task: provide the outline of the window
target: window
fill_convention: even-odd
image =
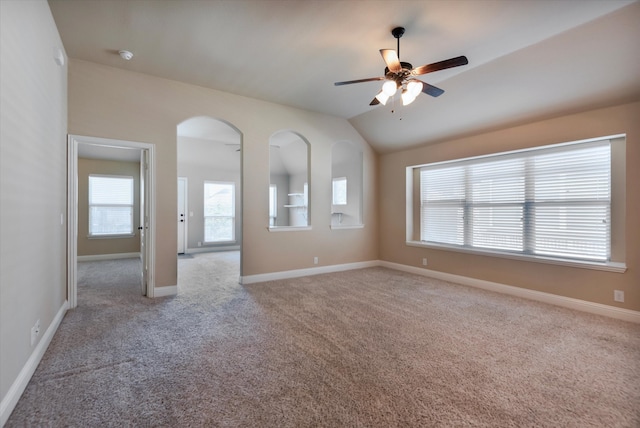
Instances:
[[[419,171],[420,193],[420,238],[422,242],[454,247],[555,258],[555,259],[606,262],[611,259],[611,144],[609,139],[560,145],[423,166]]]
[[[224,182],[204,182],[204,229],[205,231],[204,242],[216,242],[233,241],[235,238],[235,184]]]
[[[270,185],[269,188],[269,226],[276,226],[277,216],[277,185]]]
[[[132,177],[89,175],[89,236],[98,237],[125,235],[133,235],[134,188],[134,181]]]
[[[333,205],[347,205],[347,177],[341,177],[339,178],[334,178],[332,181],[332,193],[333,197],[332,201]]]

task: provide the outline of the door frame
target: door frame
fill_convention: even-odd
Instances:
[[[155,144],[76,135],[68,134],[67,221],[67,298],[70,309],[77,307],[77,251],[78,217],[78,149],[80,144],[89,144],[108,147],[146,150],[148,155],[149,183],[145,183],[148,198],[149,214],[148,245],[146,249],[147,264],[148,266],[146,295],[151,298],[155,296],[155,269],[156,215],[155,192],[156,185],[155,168]]]
[[[182,226],[183,230],[183,254],[188,254],[188,220],[189,216],[188,207],[188,177],[177,177],[178,185],[177,191],[178,193],[178,200],[180,193],[180,182],[182,182],[184,187],[183,201],[183,205],[182,207],[178,206],[178,212],[183,207],[184,214],[184,222]],[[179,250],[177,254],[181,254]],[[179,224],[178,228],[182,227]],[[180,233],[179,229],[177,233]]]

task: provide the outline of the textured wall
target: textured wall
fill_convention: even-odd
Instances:
[[[640,310],[640,225],[638,214],[640,210],[640,194],[636,185],[640,182],[640,170],[636,167],[640,161],[640,103],[636,102],[566,116],[502,130],[381,156],[380,161],[380,186],[378,191],[383,201],[380,206],[381,241],[380,246],[381,260],[421,267],[423,257],[427,257],[429,269],[610,305],[636,310]],[[617,225],[624,224],[623,232],[613,236],[625,242],[627,272],[617,273],[516,260],[433,249],[410,247],[405,244],[405,207],[406,167],[416,165],[551,144],[612,135],[626,133],[626,198],[621,199],[621,194],[613,194],[618,200],[616,207],[623,210]],[[613,301],[613,290],[624,290],[625,303],[618,303]],[[619,240],[613,246],[620,246]]]
[[[150,143],[156,144],[157,207],[156,287],[175,285],[177,280],[177,230],[175,221],[177,193],[176,126],[186,119],[197,116],[206,116],[228,122],[242,133],[243,148],[242,157],[243,174],[242,221],[242,276],[313,267],[313,256],[319,257],[320,266],[378,259],[378,231],[375,189],[376,154],[346,120],[150,76],[72,59],[69,70],[69,133]],[[269,138],[280,130],[293,130],[310,142],[311,157],[310,180],[312,230],[292,232],[268,232]],[[331,230],[331,146],[338,141],[350,141],[364,151],[364,228],[355,230]]]
[[[30,329],[39,318],[41,327],[40,339],[66,300],[66,139],[67,117],[67,67],[58,65],[54,60],[56,49],[64,49],[46,1],[0,1],[0,83],[1,116],[0,131],[0,190],[1,194],[0,213],[1,254],[0,259],[0,396],[4,401],[11,386],[35,349],[30,342]]]
[[[140,239],[137,231],[140,221],[140,202],[139,197],[140,183],[140,164],[135,162],[123,162],[78,158],[78,237],[77,246],[78,256],[140,252]],[[120,238],[88,238],[88,178],[90,174],[132,176],[134,180],[134,205],[133,222],[135,236]]]

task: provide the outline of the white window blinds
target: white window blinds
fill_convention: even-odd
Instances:
[[[554,146],[532,150],[430,165],[420,168],[421,201],[421,241],[465,247],[572,259],[606,261],[610,259],[610,190],[611,148],[608,139],[594,142]]]
[[[89,175],[89,236],[96,236],[120,235],[133,233],[134,177],[125,177]]]

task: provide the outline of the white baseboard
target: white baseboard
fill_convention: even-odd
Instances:
[[[210,252],[236,251],[240,250],[240,245],[232,245],[228,246],[214,246],[206,247],[188,248],[185,254],[205,253]]]
[[[458,275],[435,271],[417,267],[383,261],[379,261],[379,266],[394,269],[464,285],[538,301],[554,305],[631,322],[640,323],[640,312],[563,296],[497,283]]]
[[[4,426],[29,382],[49,345],[63,318],[69,307],[69,303],[65,300],[58,312],[46,330],[30,356],[0,404],[0,426]]]
[[[287,279],[292,278],[337,272],[379,266],[379,261],[367,261],[365,262],[358,262],[336,265],[325,266],[269,273],[245,276],[240,276],[240,284],[249,284],[275,280]]]
[[[159,297],[163,297],[175,295],[177,294],[177,284],[172,286],[155,287],[154,290],[153,297],[155,298]]]
[[[93,255],[77,256],[77,262],[88,261],[93,261],[110,260],[130,258],[140,258],[140,252],[131,252],[129,253],[121,253],[105,254]]]

